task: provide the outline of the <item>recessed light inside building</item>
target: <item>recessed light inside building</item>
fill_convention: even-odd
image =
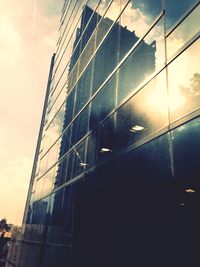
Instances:
[[[144,129],[144,127],[139,125],[134,125],[130,130],[130,131],[135,133],[141,131],[145,130]]]
[[[189,188],[185,190],[185,192],[190,193],[195,193],[197,191],[191,188]]]
[[[80,165],[82,167],[86,167],[87,165],[87,163],[81,162]]]
[[[107,153],[111,151],[111,149],[103,147],[104,148],[101,148],[100,152],[103,153]]]
[[[180,206],[184,206],[185,204],[184,203],[180,203]]]

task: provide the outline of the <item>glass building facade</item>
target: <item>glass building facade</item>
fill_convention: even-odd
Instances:
[[[23,233],[16,267],[57,267],[168,266],[181,266],[185,262],[194,267],[199,258],[200,220],[200,3],[196,0],[75,0],[67,0],[64,5],[60,22],[60,35],[57,45],[57,50],[52,60],[44,108],[24,218]]]

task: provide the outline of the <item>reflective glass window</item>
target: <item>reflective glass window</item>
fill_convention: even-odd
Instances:
[[[47,171],[53,164],[57,162],[59,155],[60,145],[61,139],[59,139],[48,152],[45,156],[46,158],[47,156],[47,160],[46,169]]]
[[[59,154],[59,158],[60,158],[68,151],[71,146],[72,142],[71,144],[71,127],[72,126],[68,127],[64,134],[62,135],[61,140],[61,144]]]
[[[97,53],[95,57],[94,70],[95,70],[94,75],[94,79],[92,91],[94,94],[108,76],[114,69],[116,66],[118,62],[119,39],[119,29],[118,25],[115,25],[115,26],[111,31],[108,36],[105,40]]]
[[[81,144],[74,148],[74,154],[73,171],[73,177],[75,177],[84,172],[85,168],[86,168],[85,155],[85,142],[84,140]]]
[[[95,156],[96,162],[103,160],[107,159],[106,158],[111,156],[113,152],[114,142],[114,118],[113,116],[111,117],[98,127],[97,131],[96,150]]]
[[[162,0],[155,0],[151,1],[145,0],[131,0],[125,9],[120,17],[120,23],[121,27],[120,34],[120,58],[121,60],[124,56],[137,40],[143,37],[144,35],[148,30],[155,18],[161,13],[162,9]],[[159,29],[156,29],[157,33],[158,35],[159,33]]]
[[[73,168],[73,164],[75,156],[75,152],[74,149],[68,154],[67,159],[68,157],[68,164],[66,169],[65,180],[68,181],[72,178]]]
[[[61,185],[65,182],[66,175],[68,163],[68,156],[64,157],[61,161],[59,161],[57,170],[55,180],[55,188],[59,187]]]
[[[159,74],[151,81],[138,92],[119,109],[116,113],[116,124],[115,145],[118,149],[121,146],[133,144],[135,142],[168,125],[168,99],[166,87],[166,75],[165,70]]]
[[[99,19],[99,17],[98,13],[94,12],[92,9],[87,6],[86,6],[83,12],[83,14],[80,32],[82,33],[84,30],[84,32],[81,38],[81,50],[82,52],[85,46],[92,34],[96,26]],[[87,25],[87,27],[85,30],[85,25]],[[88,20],[90,19],[90,21]],[[87,22],[89,21],[89,23]],[[88,23],[88,26],[87,24]]]
[[[169,58],[182,47],[186,43],[200,31],[200,27],[198,21],[200,21],[199,16],[200,18],[200,3],[184,20],[167,38],[167,54],[168,58]]]
[[[181,0],[181,3],[178,4],[177,1],[171,0],[166,0],[164,1],[166,16],[166,23],[167,29],[171,28],[183,15],[187,13],[187,11],[191,9],[198,1],[199,0]]]
[[[168,70],[168,80],[169,88],[170,104],[170,108],[171,122],[176,120],[199,108],[200,102],[200,68],[199,64],[200,52],[200,39],[199,39],[194,43],[177,58],[169,65]]]
[[[36,184],[35,193],[35,200],[36,200],[42,197],[43,192],[43,188],[44,180],[42,177],[41,179],[37,180]]]
[[[87,151],[87,155],[86,159],[87,167],[89,168],[93,166],[95,162],[96,145],[97,139],[97,129],[93,130],[91,134],[88,136]]]
[[[88,115],[89,107],[85,108],[83,112],[76,118],[72,125],[72,143],[74,144],[78,142],[87,132],[88,128]]]
[[[44,175],[44,179],[43,194],[44,196],[52,191],[55,180],[55,167],[52,167],[54,168],[50,168],[52,169],[50,170]]]
[[[196,189],[200,187],[199,175],[200,169],[199,161],[200,155],[200,133],[199,129],[200,125],[200,117],[192,120],[180,126],[172,131],[172,137],[173,147],[174,159],[175,177],[178,182],[182,185],[184,189],[190,188],[194,186]]]
[[[108,4],[108,9],[107,9],[98,26],[96,30],[96,47],[98,47],[101,43],[106,35],[108,33],[112,26],[118,18],[124,7],[127,3],[127,1],[114,0],[109,3],[109,1],[102,1],[101,4],[98,9],[99,13],[102,13],[102,8],[104,11],[106,7]],[[115,35],[111,35],[114,37],[112,38],[117,38],[113,36]]]
[[[145,80],[147,79],[147,77],[162,66],[163,66],[165,59],[164,38],[164,34],[163,19],[161,19],[141,42],[127,59],[121,66],[119,70],[119,76],[118,99],[119,104],[129,93],[133,92],[135,88]],[[133,41],[136,37],[133,32],[132,35]]]
[[[91,106],[92,106],[91,110],[90,121],[90,129],[92,129],[102,120],[115,108],[116,100],[116,73],[105,85],[101,90],[95,97],[92,101]]]
[[[75,116],[87,102],[89,100],[91,87],[92,75],[92,69],[93,65],[92,62],[91,62],[86,70],[82,76],[77,84],[76,89],[76,94],[75,111]]]
[[[71,91],[67,98],[66,103],[66,108],[64,122],[64,128],[66,128],[71,121],[73,117],[74,103],[75,90]]]
[[[60,242],[62,239],[63,221],[62,222],[63,216],[62,212],[63,198],[63,191],[62,189],[58,191],[51,195],[50,207],[49,212],[50,219],[49,220],[48,230],[47,234],[47,238],[46,242],[51,243],[60,243]]]

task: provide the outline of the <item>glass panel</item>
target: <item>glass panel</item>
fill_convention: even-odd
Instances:
[[[199,177],[200,167],[199,163],[200,153],[200,130],[200,119],[199,117],[195,119],[184,124],[177,128],[172,131],[172,139],[174,159],[173,160],[174,166],[175,180],[178,188],[177,201],[176,199],[178,213],[176,211],[177,221],[177,226],[178,224],[176,235],[178,234],[179,240],[179,245],[181,248],[181,255],[184,248],[186,253],[194,258],[198,257],[198,250],[196,250],[196,243],[198,242],[199,230],[200,219],[199,214],[200,192],[200,181]],[[185,229],[188,229],[189,235],[184,236]]]
[[[45,195],[51,192],[53,188],[55,175],[55,167],[54,167],[44,175],[44,182],[43,191],[43,195]]]
[[[95,156],[96,150],[97,134],[97,129],[93,130],[92,133],[88,136],[88,140],[87,155],[87,161],[86,159],[87,166],[88,168],[92,167],[95,163]]]
[[[75,90],[73,90],[68,96],[67,100],[66,101],[66,109],[64,121],[64,127],[62,128],[66,128],[69,124],[71,121],[73,117],[74,103]]]
[[[51,195],[51,201],[49,213],[50,218],[49,223],[46,242],[51,243],[61,243],[62,238],[63,222],[63,214],[62,210],[63,202],[63,191],[62,189]]]
[[[200,23],[200,5],[198,5],[192,12],[188,17],[186,17],[184,21],[167,37],[167,54],[168,58],[169,58],[183,46],[188,41],[200,31],[200,26],[198,22],[199,21]]]
[[[80,79],[77,85],[76,90],[76,95],[75,112],[75,116],[87,102],[89,100],[91,87],[92,75],[92,69],[93,65],[92,62],[91,62],[86,70]]]
[[[191,112],[199,108],[200,104],[200,67],[199,63],[200,53],[200,38],[195,43],[186,50],[175,60],[169,65],[168,70],[170,104],[170,108],[171,122],[173,122],[178,119]]]
[[[123,146],[132,144],[141,139],[164,127],[168,125],[168,100],[166,86],[166,74],[164,70],[137,93],[126,103],[116,112],[116,118],[117,124],[115,138],[115,144],[116,148]]]
[[[75,148],[74,149],[74,155],[73,172],[73,177],[75,177],[84,172],[87,165],[84,164],[86,164],[85,159],[85,141],[82,142],[82,143]]]
[[[175,175],[176,179],[183,187],[183,189],[194,187],[193,190],[199,188],[200,184],[199,176],[200,168],[199,162],[200,154],[200,130],[199,132],[200,126],[200,117],[188,122],[173,130],[172,133],[173,147],[174,159]]]
[[[196,4],[199,0],[181,0],[181,4],[178,4],[177,1],[171,0],[166,0],[164,1],[166,16],[166,25],[167,29],[168,29],[174,25],[182,16]]]
[[[96,156],[95,154],[96,161],[99,161],[104,160],[108,157],[112,155],[113,148],[114,142],[114,117],[111,117],[98,127],[97,132],[97,140],[96,145],[97,143],[96,150]]]
[[[104,16],[101,20],[97,28],[96,33],[96,48],[99,46],[103,39],[111,28],[115,21],[117,20],[120,13],[125,5],[126,5],[127,1],[121,2],[123,1],[117,0],[113,0],[109,6],[109,7]],[[108,3],[107,1],[103,1],[99,8],[100,14],[102,8],[105,9],[105,5],[109,4]],[[113,32],[113,38],[116,38],[115,34]],[[117,26],[116,24],[116,28],[118,28]],[[112,45],[116,45],[118,44],[114,44]]]
[[[66,181],[68,181],[72,178],[73,166],[74,159],[75,155],[75,151],[73,150],[69,153],[68,158],[68,163],[65,177]]]
[[[88,107],[77,117],[72,126],[72,143],[75,144],[87,133],[88,127],[88,113],[89,109]]]
[[[45,156],[46,158],[47,156],[47,161],[46,170],[48,170],[53,164],[57,162],[59,156],[58,151],[59,153],[61,139],[59,139],[48,152]]]
[[[38,180],[37,180],[36,184],[35,193],[35,199],[33,200],[36,200],[42,197],[43,189],[44,179],[42,178]]]
[[[92,91],[93,94],[98,90],[101,85],[112,71],[113,71],[116,66],[118,62],[119,39],[119,28],[117,24],[111,31],[108,36],[105,40],[97,53],[95,57],[94,69],[95,69],[94,75],[94,79]],[[102,71],[97,71],[100,70]]]
[[[91,106],[92,104],[90,119],[90,129],[92,129],[97,126],[99,122],[105,118],[115,107],[116,101],[116,75],[117,77],[116,73],[105,85],[101,90],[95,97],[92,101]]]
[[[164,63],[165,59],[164,38],[164,34],[163,19],[161,19],[154,27],[141,43],[137,47],[122,65],[119,70],[119,79],[118,100],[118,104],[129,94],[134,91],[135,88],[145,80],[147,79],[149,75],[153,73],[154,71],[159,69]],[[134,32],[131,38],[136,39]]]
[[[55,184],[54,188],[56,188],[60,186],[65,182],[65,178],[67,169],[68,160],[68,156],[66,157],[59,162],[58,165],[57,173],[55,179]]]
[[[91,7],[85,6],[82,17],[82,21],[80,30],[80,34],[82,34],[81,43],[81,51],[83,51],[95,28],[99,19],[98,13],[94,12],[95,11],[90,8]],[[90,21],[86,29],[85,26],[88,22],[90,18]]]
[[[50,146],[54,144],[54,143],[59,137],[60,136],[63,129],[64,118],[65,112],[65,105],[63,105],[54,118],[50,124],[45,132],[45,141],[43,145],[43,153],[45,153],[50,147]]]
[[[126,28],[128,33],[129,32],[134,32],[135,36],[137,36],[137,38],[142,38],[145,33],[151,25],[157,16],[161,13],[162,9],[162,0],[150,0],[152,1],[144,0],[131,0],[124,11],[121,16],[120,21],[121,26]]]
[[[60,158],[68,151],[71,146],[71,127],[71,126],[67,128],[69,129],[67,129],[62,137],[60,150],[59,154],[59,158]]]

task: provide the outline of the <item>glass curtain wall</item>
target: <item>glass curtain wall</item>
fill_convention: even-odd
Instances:
[[[58,267],[141,266],[179,266],[187,261],[190,266],[195,266],[192,262],[199,262],[198,255],[199,228],[200,188],[199,174],[200,144],[200,62],[200,3],[196,0],[151,0],[124,0],[76,1],[72,0],[65,3],[61,20],[60,32],[55,59],[48,100],[45,107],[45,120],[42,126],[43,130],[35,163],[37,167],[34,173],[24,222],[18,267]]]

